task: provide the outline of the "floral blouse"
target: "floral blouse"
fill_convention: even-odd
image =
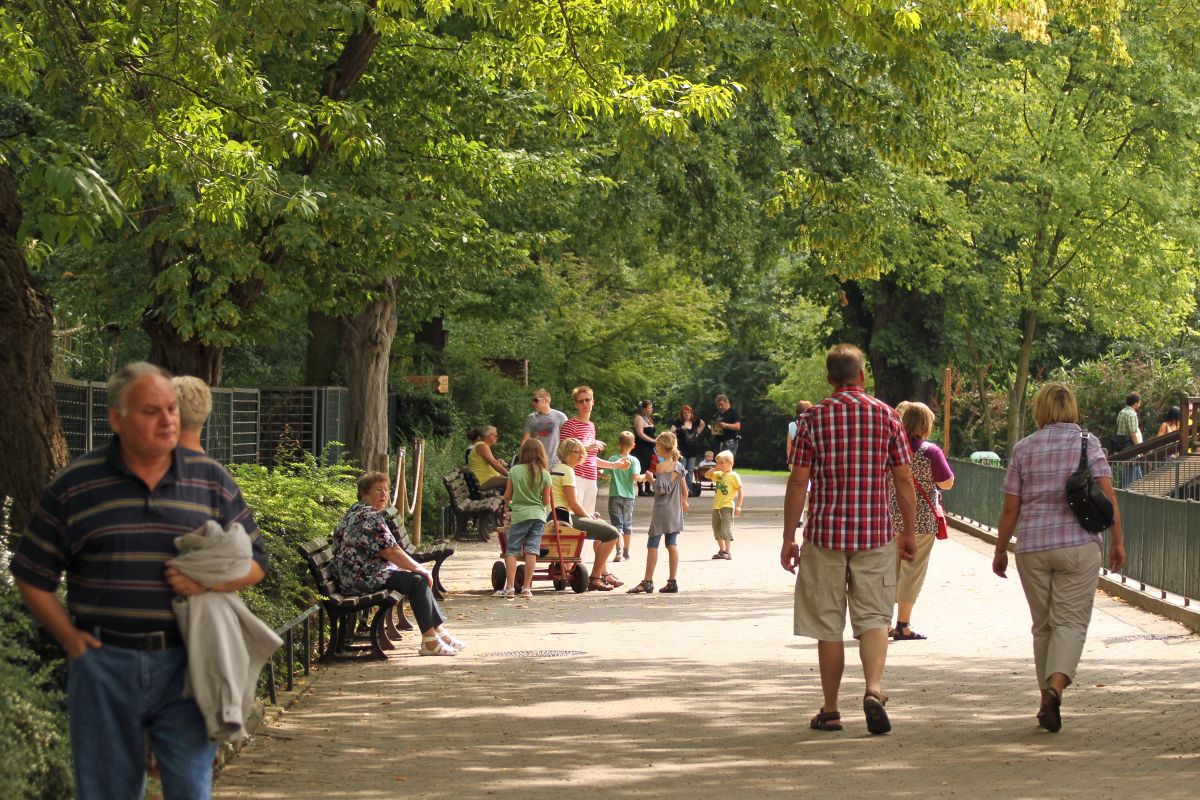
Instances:
[[[333,576],[338,585],[345,591],[363,592],[381,589],[388,576],[398,568],[379,554],[382,549],[400,546],[388,527],[382,513],[360,500],[348,510],[336,527],[333,533],[333,559],[331,563]]]

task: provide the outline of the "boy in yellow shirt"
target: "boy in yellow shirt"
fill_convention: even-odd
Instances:
[[[712,523],[714,535],[718,543],[719,550],[712,558],[716,560],[730,560],[732,543],[734,536],[733,517],[741,515],[744,494],[740,477],[733,471],[734,455],[730,450],[723,450],[716,457],[716,467],[708,471],[708,479],[714,482],[715,488],[712,510]]]

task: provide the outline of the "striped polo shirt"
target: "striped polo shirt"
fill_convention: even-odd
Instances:
[[[163,576],[167,560],[177,555],[174,539],[214,519],[223,527],[239,521],[253,540],[254,559],[266,572],[267,560],[259,532],[234,480],[219,463],[200,453],[176,447],[171,467],[153,490],[127,468],[120,453],[118,436],[107,445],[81,456],[58,474],[44,491],[12,556],[11,574],[40,590],[55,591],[65,569],[67,576],[67,607],[80,627],[100,626],[124,632],[177,631],[176,620],[170,603],[175,595]]]
[[[594,423],[571,418],[560,425],[560,441],[569,438],[578,439],[586,448],[596,440],[596,428]],[[583,461],[574,467],[575,477],[593,481],[598,480],[597,453],[588,451]]]

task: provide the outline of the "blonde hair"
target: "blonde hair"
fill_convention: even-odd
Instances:
[[[619,446],[633,446],[636,441],[632,432],[628,431],[621,431],[618,436],[618,442]]]
[[[559,461],[565,461],[567,456],[574,452],[579,451],[586,452],[586,449],[580,439],[569,437],[562,440],[559,445],[556,452]]]
[[[715,457],[715,461],[719,462],[722,461],[727,461],[732,465],[734,462],[734,453],[729,450],[721,450]]]
[[[177,376],[170,380],[175,391],[180,415],[180,424],[182,428],[193,431],[201,431],[212,410],[212,397],[208,385],[201,379],[191,376]]]
[[[900,404],[905,407],[901,415],[904,428],[909,436],[923,439],[929,436],[934,422],[934,415],[931,409],[925,404],[921,402],[909,402]]]
[[[532,396],[535,398],[543,398],[550,402],[551,396],[548,390],[544,388],[538,388],[533,391]]]
[[[678,444],[676,434],[670,430],[657,435],[655,440],[656,446],[661,448],[670,452],[672,457],[677,460],[682,457],[677,445]]]
[[[1037,393],[1035,397],[1035,418],[1037,426],[1041,428],[1049,424],[1058,423],[1077,423],[1079,419],[1078,405],[1072,391],[1065,384],[1058,382],[1047,382]]]
[[[516,463],[529,465],[529,486],[531,490],[536,490],[541,484],[544,471],[548,469],[548,458],[544,446],[537,438],[531,437],[521,444]]]
[[[571,394],[572,400],[577,400],[580,395],[586,393],[594,397],[594,392],[590,386],[582,385],[572,389]]]

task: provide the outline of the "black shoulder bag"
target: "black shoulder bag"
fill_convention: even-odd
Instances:
[[[1090,434],[1084,431],[1081,435],[1081,453],[1078,467],[1069,477],[1066,483],[1066,496],[1068,504],[1083,528],[1090,533],[1099,533],[1110,527],[1114,520],[1114,507],[1097,480],[1093,478],[1088,464],[1087,451]]]

